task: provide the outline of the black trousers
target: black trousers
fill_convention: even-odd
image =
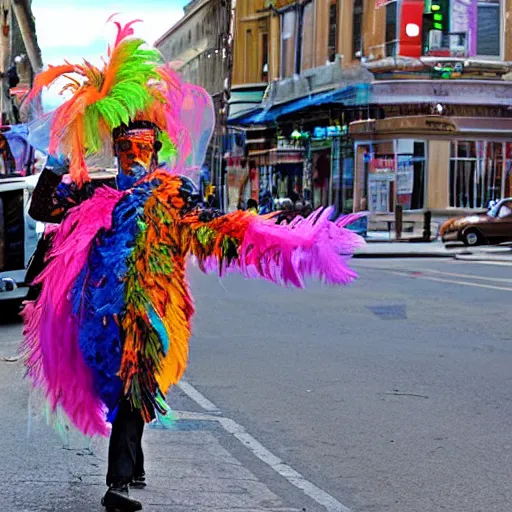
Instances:
[[[144,473],[144,457],[141,442],[145,423],[139,410],[133,409],[129,401],[125,399],[120,404],[118,412],[113,424],[110,438],[108,458],[108,469],[106,481],[107,486],[122,486],[130,483],[134,477],[142,476]]]

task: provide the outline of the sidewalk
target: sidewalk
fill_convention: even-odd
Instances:
[[[3,482],[0,488],[1,512],[104,512],[100,500],[106,489],[105,483],[107,440],[89,442],[80,436],[72,437],[68,446],[63,448],[62,440],[35,411],[36,407],[32,403],[32,414],[28,414],[29,406],[27,384],[23,380],[24,371],[21,362],[14,361],[21,329],[14,327],[2,332],[0,348],[0,452],[0,472]],[[201,413],[183,412],[175,430],[146,429],[143,442],[145,451],[148,486],[145,490],[133,491],[132,495],[143,502],[145,512],[264,512],[299,512],[303,506],[310,510],[316,510],[305,496],[301,498],[284,491],[274,479],[268,481],[274,492],[252,472],[243,457],[233,456],[228,437],[217,419]],[[279,497],[276,492],[287,497]]]
[[[402,241],[390,240],[387,233],[375,232],[369,232],[366,246],[355,252],[355,258],[451,258],[459,260],[472,261],[481,261],[512,262],[512,246],[484,246],[472,248],[465,247],[461,245],[447,247],[439,240],[428,242],[412,242],[405,240]]]
[[[393,242],[375,241],[370,238],[367,242],[367,245],[355,252],[355,258],[430,258],[434,257],[449,258],[453,258],[456,252],[446,249],[443,243],[435,241],[430,243],[426,242]]]

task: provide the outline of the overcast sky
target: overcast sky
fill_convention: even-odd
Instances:
[[[107,19],[114,13],[120,13],[118,20],[127,21],[134,19],[142,19],[143,23],[135,24],[136,35],[152,43],[170,28],[183,14],[183,6],[188,0],[125,0],[121,1],[99,0],[33,0],[32,7],[35,18],[38,41],[42,51],[44,64],[60,64],[65,59],[78,64],[84,57],[94,63],[98,62],[100,57],[106,54],[106,46],[115,36],[115,27],[106,24]],[[45,102],[54,103],[56,99],[55,93],[45,95]]]

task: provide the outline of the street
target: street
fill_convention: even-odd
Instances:
[[[149,488],[141,493],[147,511],[243,510],[373,512],[504,512],[512,501],[511,362],[510,306],[512,302],[512,265],[461,262],[450,259],[366,259],[353,261],[361,276],[350,288],[330,288],[313,283],[306,291],[282,289],[260,281],[245,281],[236,275],[222,280],[190,269],[190,279],[197,306],[189,367],[183,386],[170,394],[169,402],[184,418],[175,431],[146,430]],[[0,473],[5,481],[0,488],[1,512],[56,511],[100,511],[99,499],[104,491],[105,442],[94,441],[91,450],[79,445],[63,450],[60,438],[38,418],[29,399],[21,362],[12,359],[21,336],[21,324],[7,321],[0,326]],[[216,468],[221,462],[232,469],[221,476]],[[183,466],[195,454],[205,462]]]

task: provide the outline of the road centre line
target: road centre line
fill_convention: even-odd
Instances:
[[[184,419],[189,418],[217,421],[225,430],[239,441],[247,448],[258,458],[270,467],[274,471],[317,503],[325,508],[327,512],[352,512],[348,508],[331,495],[318,487],[267,449],[258,441],[246,431],[244,427],[233,420],[219,415],[215,416],[201,415],[201,413],[193,413],[179,412],[178,416]],[[186,381],[182,380],[177,386],[201,407],[210,412],[216,412],[220,415],[220,409],[200,393],[196,388]],[[203,404],[208,406],[208,408],[203,406]]]
[[[411,272],[391,271],[392,274],[400,276],[420,279],[444,283],[454,284],[473,287],[483,288],[503,291],[507,291],[512,292],[512,288],[502,287],[492,285],[488,285],[479,283],[474,283],[465,281],[461,281],[450,279],[440,278],[424,275],[415,275]]]
[[[512,279],[504,278],[497,278],[481,276],[474,275],[445,272],[435,270],[427,269],[420,269],[419,272],[423,272],[446,276],[450,277],[465,278],[476,280],[480,280],[487,281],[502,283],[512,283]]]
[[[479,260],[459,260],[456,262],[461,263],[459,262],[464,261],[468,263],[485,265],[502,266],[512,267],[512,262],[501,261]],[[450,261],[445,263],[451,263],[452,265],[453,261]]]

